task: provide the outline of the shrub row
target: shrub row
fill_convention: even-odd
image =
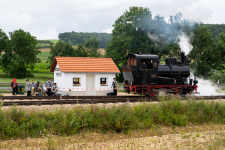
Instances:
[[[78,108],[78,107],[67,109],[60,109],[52,111],[45,111],[39,112],[31,111],[27,111],[20,109],[15,106],[7,110],[0,110],[0,139],[38,137],[48,134],[63,135],[72,135],[78,133],[83,130],[88,131],[115,132],[122,132],[126,133],[131,130],[134,130],[150,128],[156,126],[178,126],[197,125],[209,123],[214,124],[224,123],[225,119],[225,104],[212,101],[211,102],[190,100],[186,102],[175,100],[171,101],[163,101],[157,104],[153,104],[145,103],[131,107],[126,104],[119,106],[114,106],[107,108],[92,106],[84,108]]]

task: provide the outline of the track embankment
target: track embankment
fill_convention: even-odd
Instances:
[[[35,105],[46,105],[65,104],[88,104],[107,103],[116,103],[121,102],[119,103],[132,102],[145,102],[158,101],[163,98],[163,99],[170,100],[170,99],[176,97],[174,96],[168,96],[164,97],[160,96],[153,97],[137,96],[50,96],[33,96],[29,97],[25,96],[0,96],[1,101],[3,102],[3,106],[24,105],[22,106]],[[201,100],[205,99],[206,100],[225,99],[225,95],[219,95],[217,96],[194,96],[178,97],[179,99],[184,100],[190,99]]]

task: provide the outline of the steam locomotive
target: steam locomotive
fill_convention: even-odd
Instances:
[[[159,92],[163,91],[167,93],[177,94],[184,95],[191,93],[195,91],[197,92],[197,85],[198,81],[195,79],[190,79],[190,69],[188,66],[191,61],[187,58],[183,52],[181,52],[181,61],[179,61],[174,57],[167,57],[165,60],[165,64],[160,64],[160,61],[158,55],[152,55],[137,53],[139,54],[132,54],[128,53],[127,61],[127,65],[122,67],[122,70],[124,78],[124,88],[128,93],[132,92],[152,96],[156,96]]]

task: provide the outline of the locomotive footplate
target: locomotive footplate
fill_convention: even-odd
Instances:
[[[183,95],[190,93],[197,93],[197,85],[130,85],[124,89],[128,92],[132,92],[136,93],[149,95],[153,96],[157,94],[161,91],[163,91],[167,93],[181,94],[185,94]]]

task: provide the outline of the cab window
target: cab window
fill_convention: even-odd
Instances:
[[[153,61],[150,59],[142,59],[140,62],[140,68],[143,69],[152,69],[153,67]]]
[[[132,58],[128,58],[127,63],[128,66],[136,66],[137,64],[137,59],[135,58],[130,57]]]

